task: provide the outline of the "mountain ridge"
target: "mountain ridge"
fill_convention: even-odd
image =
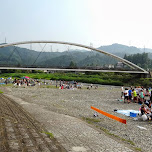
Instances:
[[[70,62],[73,61],[76,65],[80,66],[97,65],[112,64],[116,64],[118,61],[113,58],[110,57],[101,53],[93,51],[89,51],[81,49],[82,50],[72,50],[60,52],[39,52],[37,51],[19,47],[9,46],[10,47],[0,48],[0,63],[1,65],[6,64],[19,66],[24,65],[31,65],[36,66],[40,65],[53,66],[58,66],[62,64],[64,66],[69,66]],[[125,54],[127,55],[141,53],[145,52],[149,52],[148,54],[151,59],[152,59],[152,49],[143,48],[139,48],[132,46],[128,46],[116,43],[112,44],[98,47],[98,49],[108,52],[123,58]]]

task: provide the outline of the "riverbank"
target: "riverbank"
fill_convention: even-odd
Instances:
[[[105,134],[109,138],[114,140],[114,141],[122,144],[134,151],[145,151],[150,152],[152,147],[151,143],[152,137],[152,127],[151,129],[152,122],[144,122],[139,120],[135,121],[131,118],[121,114],[115,113],[113,109],[126,109],[139,110],[140,105],[133,103],[129,104],[125,104],[119,100],[121,92],[119,87],[115,87],[105,86],[101,86],[97,89],[85,89],[77,90],[79,89],[71,90],[65,90],[50,88],[39,88],[37,86],[33,87],[21,88],[10,87],[4,89],[5,94],[13,98],[27,110],[34,115],[37,120],[45,124],[48,128],[50,123],[46,120],[51,120],[52,124],[51,127],[54,134],[61,143],[64,143],[61,136],[64,134],[69,141],[79,137],[77,136],[81,136],[75,132],[75,128],[71,131],[67,129],[74,123],[77,127],[77,124],[83,121],[89,123],[88,125],[99,133]],[[111,119],[99,114],[99,117],[95,118],[93,117],[94,111],[90,109],[91,105],[95,107],[109,113],[127,120],[127,124],[126,125]],[[91,144],[90,138],[93,138],[91,134],[84,139],[86,140],[80,142],[79,145],[86,143],[87,145]],[[56,132],[57,129],[60,133],[60,129],[66,130],[65,134],[62,131],[62,135]],[[75,124],[73,118],[79,120]],[[97,146],[93,144],[98,143],[99,142],[93,142],[92,147]],[[104,140],[101,136],[96,139]],[[64,127],[61,127],[60,124],[65,125]],[[98,145],[100,147],[101,143],[100,141]],[[35,106],[37,110],[33,110]],[[65,124],[72,124],[68,126]],[[106,141],[108,145],[108,140],[106,140]],[[60,122],[63,118],[62,123]],[[68,144],[66,148],[68,149]],[[47,110],[47,114],[45,113]],[[85,129],[84,132],[85,135]]]
[[[129,86],[142,86],[147,87],[152,85],[152,79],[150,78],[139,78],[141,77],[137,74],[119,73],[112,73],[114,72],[108,73],[101,73],[97,72],[91,73],[87,72],[83,73],[70,72],[64,73],[43,73],[41,70],[41,73],[38,73],[40,71],[35,71],[36,73],[24,73],[25,71],[21,73],[18,73],[22,71],[19,71],[15,73],[1,73],[0,76],[2,79],[1,81],[3,82],[3,78],[5,78],[5,79],[10,77],[13,78],[20,79],[25,76],[27,76],[35,80],[40,80],[38,81],[45,80],[52,82],[51,81],[51,80],[64,81],[76,81],[81,83],[85,83],[107,85],[111,85],[120,86],[124,85]]]

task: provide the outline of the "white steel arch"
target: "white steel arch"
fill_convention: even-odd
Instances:
[[[88,46],[80,44],[68,42],[58,41],[48,41],[42,40],[44,41],[25,41],[21,42],[11,43],[0,45],[0,48],[11,46],[24,44],[37,43],[51,43],[60,44],[64,44],[76,46],[89,49],[99,52],[112,57],[118,60],[132,68],[135,68],[133,69],[137,68],[137,69],[142,71],[142,73],[148,74],[148,72],[142,68],[129,61],[115,55],[104,51],[99,49],[98,49]]]

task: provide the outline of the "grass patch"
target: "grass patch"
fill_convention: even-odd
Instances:
[[[89,118],[83,117],[81,118],[86,121],[86,122],[90,124],[100,122],[101,120],[93,118]]]
[[[142,149],[137,147],[136,146],[135,148],[135,143],[133,141],[126,139],[123,138],[119,136],[112,133],[110,133],[110,131],[102,127],[100,129],[106,133],[107,134],[111,136],[115,137],[120,140],[125,142],[133,146],[134,146],[134,149],[137,151],[142,151]],[[98,127],[100,126],[95,126]]]
[[[43,131],[42,133],[44,133],[50,137],[50,138],[54,138],[54,135],[52,133]]]
[[[115,137],[120,139],[121,140],[126,142],[134,146],[135,146],[135,143],[133,141],[126,139],[123,138],[119,136],[112,133],[110,133],[110,131],[106,129],[101,127],[100,129],[103,131],[107,134]]]
[[[107,134],[111,136],[115,137],[120,140],[125,142],[133,146],[135,146],[135,143],[133,141],[126,139],[123,138],[119,136],[112,133],[110,133],[110,131],[102,127],[100,129],[106,133]],[[142,151],[142,149],[137,147],[135,147],[133,148],[137,151]],[[95,126],[98,127],[100,126]]]
[[[142,151],[142,149],[137,147],[135,147],[135,150],[140,151]]]
[[[52,85],[41,85],[40,88],[49,88],[56,89],[56,86]]]
[[[0,77],[6,78],[10,77],[19,79],[24,76],[26,75],[27,76],[34,79],[39,79],[41,82],[41,79],[50,80],[54,80],[75,81],[79,82],[96,84],[109,85],[122,86],[120,85],[130,86],[128,85],[137,86],[151,86],[152,84],[152,79],[143,78],[139,78],[139,76],[138,75],[134,75],[123,73],[112,73],[114,72],[108,73],[90,72],[85,72],[85,74],[79,73],[74,73],[70,72],[62,73],[59,72],[55,73],[48,73],[50,74],[44,73],[22,73],[18,73],[16,70],[16,73],[2,73],[1,72]],[[8,70],[7,72],[9,72]]]
[[[33,95],[32,98],[34,98],[38,96],[39,95]]]
[[[8,84],[4,86],[11,87],[14,85],[11,83]]]
[[[105,132],[105,133],[111,136],[118,138],[121,138],[117,135],[112,133],[110,133],[110,131],[102,127],[99,129]]]
[[[0,89],[0,94],[2,94],[3,93]]]
[[[134,146],[135,146],[135,143],[133,141],[126,139],[120,137],[121,140],[126,142]]]

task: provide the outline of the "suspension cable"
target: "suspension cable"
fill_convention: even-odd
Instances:
[[[14,48],[12,52],[8,58],[7,61],[8,59],[8,64],[9,66],[9,61],[12,56],[14,53],[17,47],[15,45]]]
[[[46,60],[48,60],[47,51],[44,56]],[[42,47],[40,43],[39,44],[42,50]],[[45,66],[45,65],[41,65],[44,66]],[[44,51],[45,53],[45,50]],[[46,66],[47,66],[48,65],[46,65]]]
[[[40,55],[43,51],[47,43],[46,43],[39,54],[38,55],[34,62],[33,62],[32,66],[33,66],[39,57]]]
[[[16,50],[21,60],[22,61],[23,61],[21,56],[16,46]]]

